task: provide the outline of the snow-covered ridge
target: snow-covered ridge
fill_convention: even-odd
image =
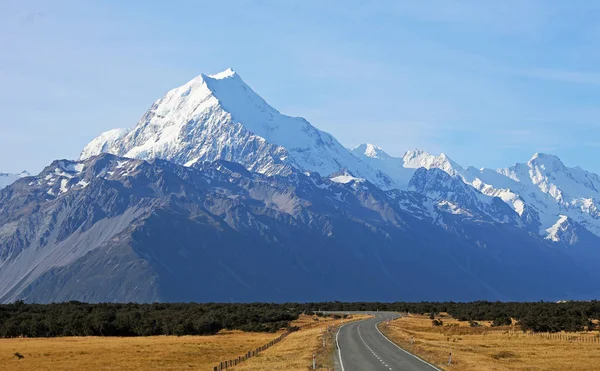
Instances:
[[[570,225],[576,223],[600,237],[600,176],[577,167],[566,167],[557,156],[537,152],[527,163],[518,163],[510,167],[499,169],[477,169],[473,167],[464,168],[443,154],[436,156],[420,150],[407,151],[402,157],[394,157],[387,154],[379,147],[369,144],[364,144],[354,148],[353,153],[371,166],[387,174],[398,184],[403,184],[408,179],[409,183],[415,168],[440,169],[452,176],[456,176],[485,195],[499,198],[511,207],[528,227],[553,241],[566,240],[557,236],[561,225]]]
[[[458,175],[462,171],[462,167],[453,161],[444,154],[434,155],[424,151],[416,149],[405,152],[403,156],[399,158],[390,155],[377,146],[369,143],[365,143],[356,147],[352,150],[353,154],[372,167],[386,174],[402,189],[406,189],[416,169],[421,168],[429,169],[436,168],[441,169],[451,175]]]
[[[547,230],[566,217],[572,222],[577,223],[600,237],[600,191],[600,177],[593,173],[588,172],[578,167],[572,168],[566,167],[557,156],[536,153],[527,163],[519,163],[507,168],[499,169],[495,171],[483,170],[476,172],[471,171],[465,179],[472,184],[479,182],[487,185],[487,193],[497,193],[517,210],[529,210],[538,215],[539,233],[553,234]]]
[[[18,174],[0,173],[0,189],[2,189],[8,186],[13,183],[17,180],[24,177],[30,176],[30,174],[26,171],[24,171]]]
[[[484,195],[499,199],[511,207],[518,215],[523,226],[546,237],[562,216],[569,217],[568,221],[584,228],[600,237],[600,177],[583,169],[566,167],[557,156],[537,153],[528,162],[501,169],[486,169],[464,168],[444,154],[434,155],[418,149],[407,151],[400,157],[393,157],[374,144],[362,144],[351,151],[345,148],[331,135],[319,130],[302,118],[283,115],[249,87],[235,71],[229,69],[213,75],[200,75],[183,85],[168,92],[154,103],[133,129],[116,129],[104,133],[92,141],[82,152],[81,160],[104,152],[124,157],[148,160],[163,159],[187,166],[207,161],[225,160],[241,164],[248,170],[268,175],[291,175],[293,167],[303,172],[317,173],[343,182],[364,179],[383,189],[407,189],[418,168],[439,169],[453,177],[458,178]],[[448,198],[438,200],[453,214],[459,213],[459,203]],[[346,170],[348,176],[339,175]]]
[[[156,101],[132,130],[128,131],[122,129],[107,132],[92,141],[82,152],[81,159],[85,159],[103,152],[125,157],[144,159],[160,158],[188,166],[205,161],[225,160],[240,163],[250,170],[269,175],[287,175],[290,166],[304,171],[317,172],[325,176],[347,169],[355,176],[366,179],[382,188],[392,188],[397,186],[386,175],[371,168],[345,148],[331,135],[315,128],[306,119],[283,115],[252,90],[232,69],[211,75],[200,75],[182,86],[169,91],[164,97]]]

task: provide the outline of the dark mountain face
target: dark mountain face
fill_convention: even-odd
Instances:
[[[454,184],[435,169],[417,171],[411,183],[421,191],[383,191],[363,180],[342,184],[294,171],[288,176],[269,176],[253,173],[238,164],[226,162],[200,163],[190,168],[159,160],[151,162],[101,155],[82,162],[56,161],[36,177],[23,178],[0,192],[0,302],[22,299],[34,302],[75,300],[88,301],[272,301],[371,300],[528,300],[593,297],[598,275],[593,269],[580,269],[584,262],[576,254],[551,244],[515,224],[511,211],[459,183]],[[425,189],[434,182],[451,194],[434,196]]]

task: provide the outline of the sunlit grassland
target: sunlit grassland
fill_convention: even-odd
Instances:
[[[518,327],[512,326],[491,328],[489,322],[481,321],[482,327],[470,327],[468,322],[460,322],[447,315],[440,318],[445,326],[437,327],[432,326],[432,320],[427,316],[412,315],[392,321],[390,325],[380,324],[380,329],[401,347],[414,353],[446,370],[484,371],[533,370],[566,370],[573,371],[598,369],[597,363],[600,358],[600,344],[559,340],[526,335],[519,331]],[[568,334],[586,337],[598,336],[598,331],[584,333]],[[453,353],[453,365],[447,366],[449,352]],[[409,341],[414,335],[414,345]]]

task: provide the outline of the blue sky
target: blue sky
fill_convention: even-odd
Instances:
[[[392,155],[401,155],[406,149],[419,148],[435,153],[444,152],[460,164],[496,168],[527,161],[535,151],[557,154],[565,162],[600,174],[600,1],[449,1],[280,1],[54,1],[4,0],[0,5],[0,172],[37,171],[57,158],[76,158],[86,143],[101,132],[115,127],[133,127],[152,102],[169,90],[202,73],[215,73],[230,67],[271,104],[284,113],[307,118],[315,126],[329,132],[349,148],[365,141],[377,144]]]

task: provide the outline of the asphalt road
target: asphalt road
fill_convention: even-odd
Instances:
[[[384,336],[377,328],[377,323],[398,317],[397,313],[381,313],[371,313],[376,317],[369,319],[352,322],[341,327],[337,335],[338,348],[338,355],[342,371],[439,371],[441,370],[421,360],[415,356],[399,348]]]

